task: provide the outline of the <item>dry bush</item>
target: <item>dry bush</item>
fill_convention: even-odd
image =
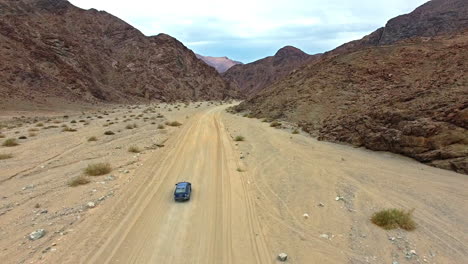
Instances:
[[[0,160],[3,160],[13,158],[13,155],[11,154],[0,154]]]
[[[77,130],[73,128],[71,128],[67,126],[66,126],[64,127],[63,127],[62,131],[65,132],[76,132]]]
[[[115,135],[115,133],[111,131],[106,131],[105,130],[104,135]]]
[[[85,173],[90,176],[97,176],[104,175],[112,171],[111,165],[108,163],[97,163],[95,164],[91,164],[86,168],[85,169]]]
[[[76,187],[76,186],[88,184],[91,181],[85,176],[81,175],[73,178],[68,182],[68,185],[71,187]]]
[[[299,134],[299,131],[296,129],[292,131],[292,134]]]
[[[8,139],[7,139],[3,142],[2,146],[9,147],[13,147],[19,145],[19,144],[16,139],[12,138]]]
[[[90,142],[97,141],[97,137],[93,136],[92,136],[88,138],[89,143]]]
[[[412,214],[414,210],[410,210],[408,211],[400,209],[386,209],[375,213],[372,217],[371,220],[373,223],[387,230],[392,229],[401,228],[407,230],[413,230],[416,228],[416,224],[412,218]]]
[[[159,129],[163,129],[166,127],[162,124],[160,124],[156,127]]]
[[[135,124],[129,124],[124,128],[129,129],[133,129],[138,127],[137,124],[133,123]]]
[[[141,149],[136,146],[130,146],[128,150],[128,152],[135,153],[140,153],[141,151]]]
[[[270,126],[270,127],[274,127],[277,128],[281,127],[282,124],[279,122],[275,121],[271,123]]]
[[[245,139],[245,137],[238,135],[240,136],[236,136],[234,139],[234,141],[244,141]]]
[[[182,125],[180,122],[176,121],[168,122],[170,121],[166,122],[166,125],[174,127],[177,127]]]

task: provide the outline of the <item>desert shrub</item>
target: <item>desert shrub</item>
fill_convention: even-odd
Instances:
[[[85,168],[85,173],[90,176],[97,176],[106,174],[112,171],[111,165],[108,163],[98,163],[94,164],[91,164],[86,167],[88,168]]]
[[[37,123],[36,126],[38,127],[42,127],[45,125],[42,123]]]
[[[38,135],[37,134],[33,132],[30,132],[29,135],[30,137],[34,137]]]
[[[136,146],[130,146],[128,150],[128,152],[135,153],[140,153],[141,151],[141,149]]]
[[[23,139],[23,140],[28,138],[25,136],[21,136],[17,139]]]
[[[73,120],[69,123],[77,123],[77,121],[75,120]]]
[[[27,130],[30,132],[35,132],[40,130],[36,128],[35,128],[31,128]]]
[[[3,160],[13,158],[13,155],[11,154],[0,154],[0,160]]]
[[[3,142],[2,146],[9,147],[13,147],[19,145],[19,144],[16,139],[12,138],[8,139],[7,139]]]
[[[105,130],[104,135],[115,135],[115,133],[111,131],[106,131]]]
[[[240,136],[236,136],[234,139],[234,141],[243,141],[246,139],[244,137],[239,135]]]
[[[179,122],[177,121],[174,121],[170,122],[166,122],[166,125],[174,127],[177,127],[183,125]]]
[[[68,184],[70,187],[74,187],[76,186],[88,184],[91,181],[85,176],[81,175],[73,178],[68,182]]]
[[[413,230],[416,228],[416,224],[412,218],[412,214],[414,210],[407,210],[409,211],[398,209],[387,209],[374,213],[371,219],[372,223],[373,223],[387,230],[391,229],[400,228],[407,230]]]
[[[92,136],[88,138],[89,143],[90,142],[97,141],[97,137],[93,136]]]
[[[159,129],[163,129],[166,127],[162,124],[160,124],[156,127]]]
[[[292,134],[299,134],[299,131],[296,129],[292,131]]]
[[[270,124],[270,127],[274,127],[277,128],[281,127],[282,124],[280,122],[274,121]]]
[[[71,128],[67,126],[66,126],[64,127],[63,127],[62,131],[65,132],[76,132],[77,130],[73,128]]]
[[[133,123],[135,124],[129,124],[124,128],[129,129],[133,129],[138,127],[137,124]]]

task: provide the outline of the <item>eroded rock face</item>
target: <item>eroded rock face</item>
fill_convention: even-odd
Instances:
[[[136,102],[144,100],[159,100],[163,101],[223,99],[234,95],[228,85],[215,70],[197,59],[194,53],[177,40],[165,34],[149,37],[144,36],[141,32],[119,19],[105,12],[94,10],[83,10],[75,7],[65,0],[24,0],[12,1],[0,0],[0,78],[2,82],[0,89],[1,98],[12,100],[21,99],[30,102],[41,102],[57,98],[73,102],[94,102],[98,101],[115,102]]]
[[[268,57],[248,64],[236,65],[231,68],[223,74],[223,78],[239,89],[243,95],[249,96],[257,93],[261,91],[265,88],[280,80],[292,71],[309,62],[316,60],[320,55],[311,56],[296,48],[291,46],[286,46],[278,51],[274,56]]]

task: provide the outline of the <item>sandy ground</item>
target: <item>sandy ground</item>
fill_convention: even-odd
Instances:
[[[288,263],[463,263],[468,259],[468,178],[463,175],[430,167],[393,154],[372,152],[341,145],[319,142],[305,135],[292,135],[290,131],[271,128],[267,123],[225,113],[225,107],[204,103],[199,107],[195,103],[177,110],[172,106],[119,106],[103,110],[80,113],[67,113],[67,119],[56,113],[44,113],[33,122],[34,116],[26,113],[24,119],[10,120],[12,112],[1,118],[12,125],[1,132],[8,138],[37,133],[12,148],[0,147],[0,153],[12,153],[13,159],[0,160],[0,258],[5,263],[276,263],[276,256],[281,252],[288,253]],[[372,224],[369,219],[374,211],[392,207],[415,210],[414,215],[418,228],[411,232],[400,230],[386,231]],[[69,179],[80,175],[88,164],[103,161],[110,162],[114,168],[110,174],[90,178],[92,183],[76,187],[68,187]],[[174,203],[172,193],[176,181],[191,181],[194,189],[192,200],[184,203]],[[29,233],[41,228],[46,230],[45,236],[35,241],[28,240]],[[64,125],[77,128],[77,132],[61,132],[61,128],[42,129],[52,125]],[[178,120],[182,127],[156,128],[167,120]],[[145,150],[137,155],[126,151],[133,144]],[[240,134],[247,139],[237,143],[232,139]],[[98,136],[98,142],[87,142],[89,136]],[[125,129],[126,124],[138,124],[136,129]],[[106,130],[112,130],[116,135],[104,136]],[[94,202],[96,206],[89,209],[87,202]],[[165,118],[157,118],[157,113],[163,114]],[[44,127],[37,127],[38,122],[44,123]]]

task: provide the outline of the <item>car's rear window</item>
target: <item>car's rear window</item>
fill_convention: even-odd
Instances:
[[[175,193],[185,193],[186,192],[186,188],[184,187],[178,187],[177,189],[176,187]]]

